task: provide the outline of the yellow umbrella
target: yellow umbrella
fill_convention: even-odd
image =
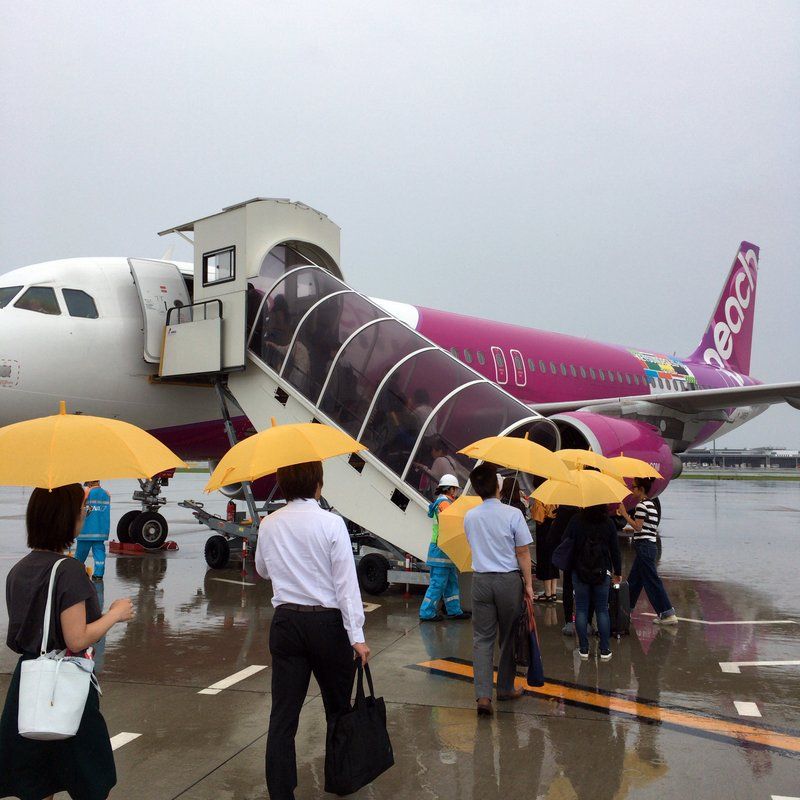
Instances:
[[[569,505],[583,508],[591,506],[622,502],[631,492],[621,481],[613,477],[590,470],[572,470],[570,483],[554,480],[549,480],[545,482],[533,492],[532,497],[548,504]]]
[[[271,427],[240,442],[228,451],[213,472],[205,488],[205,492],[211,492],[224,486],[245,481],[251,481],[276,472],[279,468],[296,464],[322,460],[367,449],[362,444],[346,434],[328,425],[316,423],[287,424],[278,426],[273,418]]]
[[[662,478],[663,476],[650,464],[642,460],[630,457],[620,456],[606,459],[608,465],[602,470],[608,474],[620,477],[635,478]]]
[[[31,486],[50,489],[68,484],[100,479],[127,478],[149,478],[163,471],[186,464],[174,453],[147,432],[126,422],[100,417],[66,414],[66,405],[62,400],[59,414],[17,423],[0,428],[0,485]]]
[[[590,466],[605,472],[609,460],[602,455],[590,450],[578,449],[562,449],[554,452],[567,465],[571,468],[576,468]]]
[[[461,572],[472,572],[472,553],[464,529],[464,518],[467,512],[482,502],[480,497],[472,495],[463,495],[439,514],[439,531],[438,544]]]
[[[527,439],[527,433],[525,438],[520,438],[499,436],[489,437],[470,444],[458,452],[478,460],[486,461],[524,473],[567,481],[570,480],[569,472],[564,463],[556,454],[544,447]]]

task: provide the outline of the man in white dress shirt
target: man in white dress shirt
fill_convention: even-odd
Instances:
[[[266,752],[266,778],[270,800],[293,800],[297,781],[295,738],[299,719],[312,672],[320,688],[327,718],[349,707],[356,657],[366,664],[370,651],[363,634],[364,614],[351,545],[343,519],[319,507],[323,479],[322,462],[309,462],[277,470],[277,481],[288,504],[261,521],[255,559],[256,569],[261,576],[272,581],[274,614],[269,635],[269,647],[272,660],[272,701]]]

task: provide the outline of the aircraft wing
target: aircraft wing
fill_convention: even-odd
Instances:
[[[536,404],[530,404],[531,408],[544,415],[581,410],[592,410],[600,413],[635,402],[645,402],[686,414],[729,409],[734,407],[768,405],[786,402],[794,408],[800,410],[800,382],[794,382],[700,390],[688,392],[674,392],[598,399]]]

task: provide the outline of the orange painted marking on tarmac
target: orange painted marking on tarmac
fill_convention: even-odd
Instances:
[[[664,708],[606,695],[587,690],[547,683],[540,687],[530,687],[523,677],[516,677],[515,687],[523,687],[529,694],[592,706],[598,709],[680,727],[726,738],[742,743],[750,743],[800,753],[800,737],[723,719],[703,716]],[[473,670],[471,665],[439,659],[418,663],[419,667],[435,670],[465,678],[473,678]]]

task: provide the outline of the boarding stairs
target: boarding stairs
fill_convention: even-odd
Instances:
[[[294,266],[267,283],[252,278],[246,292],[245,334],[246,352],[242,368],[220,371],[230,393],[257,431],[271,426],[273,418],[278,424],[316,421],[330,424],[362,442],[369,449],[357,455],[329,459],[324,466],[324,495],[339,513],[406,553],[424,560],[432,534],[426,493],[434,488],[418,465],[432,466],[432,444],[442,446],[463,487],[474,462],[456,453],[467,444],[489,435],[525,435],[555,449],[559,435],[554,425],[408,325],[378,303],[352,289],[344,281],[308,257],[308,250],[293,252]],[[164,357],[173,374],[182,374],[170,344],[187,338],[176,328],[197,323],[208,327],[208,315],[182,310],[167,322]],[[207,292],[197,305],[207,308],[212,301]],[[181,344],[180,351],[197,351]]]

